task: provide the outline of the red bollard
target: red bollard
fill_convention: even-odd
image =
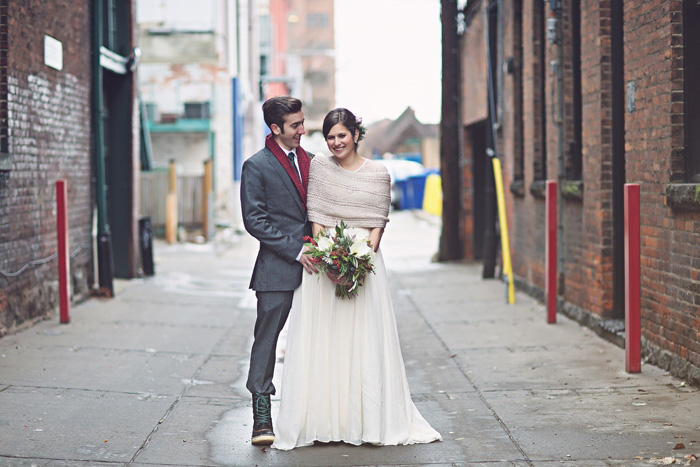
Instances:
[[[545,288],[547,312],[547,323],[556,323],[557,303],[557,181],[548,180],[546,183],[546,283]]]
[[[636,184],[624,184],[624,203],[625,207],[624,230],[625,274],[625,347],[626,369],[628,373],[641,373],[641,344],[640,261],[640,186]]]
[[[70,322],[69,311],[69,278],[70,260],[68,252],[68,234],[66,183],[64,180],[57,180],[56,185],[57,224],[58,261],[59,283],[60,323],[66,324]]]

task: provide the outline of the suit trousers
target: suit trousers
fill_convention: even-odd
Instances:
[[[276,390],[272,382],[276,358],[276,348],[279,335],[285,324],[289,314],[294,294],[294,290],[289,291],[257,291],[257,317],[254,330],[254,342],[252,347],[250,365],[246,387],[252,393],[258,393],[275,394]]]

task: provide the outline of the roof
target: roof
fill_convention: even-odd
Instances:
[[[384,119],[369,125],[364,144],[360,146],[360,150],[365,154],[393,152],[405,139],[412,138],[422,139],[429,138],[436,138],[438,135],[438,125],[434,124],[423,124],[415,117],[415,112],[411,107],[407,107],[401,115],[396,120]]]

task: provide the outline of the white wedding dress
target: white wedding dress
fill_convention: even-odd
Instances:
[[[285,450],[320,442],[342,441],[351,444],[400,445],[430,442],[441,439],[440,434],[429,425],[416,408],[410,396],[385,267],[380,249],[375,259],[376,273],[368,276],[355,299],[339,299],[335,297],[335,286],[324,274],[312,275],[304,273],[301,286],[296,290],[287,325],[288,329],[280,392],[281,404],[275,426],[275,448]]]

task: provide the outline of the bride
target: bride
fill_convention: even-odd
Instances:
[[[318,155],[311,160],[307,207],[315,236],[321,229],[333,228],[342,220],[358,236],[367,236],[376,253],[374,261],[375,274],[369,274],[355,299],[339,299],[334,295],[338,277],[304,274],[301,286],[295,292],[288,323],[288,333],[281,387],[281,402],[273,447],[284,450],[320,442],[342,441],[351,444],[400,445],[431,442],[442,438],[425,420],[411,401],[386,273],[379,245],[388,217],[390,201],[390,177],[383,164],[361,157],[356,148],[366,130],[348,109],[339,108],[328,113],[323,122],[323,133],[332,156]]]

